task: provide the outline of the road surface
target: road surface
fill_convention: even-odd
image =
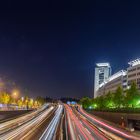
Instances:
[[[36,126],[40,124],[51,112],[54,108],[53,106],[50,107],[46,109],[47,106],[44,107],[37,111],[28,115],[12,120],[8,122],[6,122],[0,125],[1,132],[0,139],[1,140],[10,140],[8,139],[13,140],[11,139],[15,140],[24,139],[28,133],[29,132]]]
[[[116,128],[115,126],[111,126],[111,125],[104,122],[98,118],[98,119],[94,116],[90,114],[85,111],[84,111],[79,105],[78,110],[77,112],[81,115],[87,119],[85,120],[87,120],[100,131],[112,139],[119,140],[125,139],[126,140],[140,140],[140,138],[137,137],[133,135],[129,132],[126,131],[122,129]]]
[[[54,104],[56,105],[48,104],[44,105],[44,106],[36,111],[27,114],[17,118],[0,124],[0,140],[140,140],[140,138],[139,138],[135,136],[130,133],[110,125],[96,117],[84,111],[79,105],[78,108],[69,106],[69,105],[64,104],[64,105],[60,103],[61,104]]]

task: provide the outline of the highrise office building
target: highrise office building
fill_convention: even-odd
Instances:
[[[94,97],[95,99],[98,95],[97,94],[97,92],[101,84],[103,84],[111,75],[111,67],[109,63],[98,63],[96,64],[95,73],[94,88]]]
[[[130,87],[133,82],[135,82],[137,86],[137,87],[140,91],[140,58],[129,62],[128,65],[129,63],[129,67],[127,69],[127,79],[128,89]]]
[[[140,58],[137,59],[132,61],[131,61],[127,64],[129,64],[129,68],[128,66],[127,71],[126,70],[122,70],[118,72],[111,75],[111,68],[109,64],[110,63],[100,63],[96,64],[95,73],[95,78],[94,93],[94,97],[105,95],[109,92],[114,93],[118,89],[116,88],[120,87],[124,90],[128,89],[130,88],[132,83],[136,83],[138,89],[140,90]]]

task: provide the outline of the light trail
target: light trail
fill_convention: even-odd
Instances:
[[[70,112],[68,110],[67,106],[65,105],[65,110],[66,110],[66,119],[68,123],[67,127],[68,127],[68,133],[70,136],[71,139],[76,139],[76,135],[75,132],[76,132],[74,125],[72,124],[72,120],[71,120],[72,118],[70,118],[70,115],[71,115]],[[71,116],[71,117],[73,117]],[[68,136],[67,137],[68,137]]]
[[[60,120],[63,109],[63,106],[61,105],[59,105],[57,110],[56,110],[54,118],[52,120],[42,135],[39,140],[52,140],[55,134],[58,124]]]
[[[17,127],[18,126],[23,124],[32,119],[38,115],[45,109],[49,106],[49,104],[45,104],[45,105],[41,107],[41,108],[36,111],[31,112],[15,119],[10,120],[6,122],[0,124],[0,134],[5,133],[3,132],[9,131],[9,130]]]
[[[67,113],[68,123],[68,127],[70,138],[70,140],[93,140],[95,139],[94,136],[92,136],[90,131],[84,126],[82,124],[79,119],[77,115],[75,115],[72,109],[67,105],[65,105],[66,113]]]
[[[25,133],[32,129],[33,127],[37,125],[46,118],[46,117],[54,108],[55,107],[51,107],[49,108],[33,119],[17,128],[12,130],[13,131],[11,131],[0,136],[0,140],[9,140],[10,138],[10,140],[14,139],[15,140],[17,136],[23,133]]]
[[[73,111],[75,112],[76,116],[78,116],[79,119],[81,124],[86,127],[86,128],[90,133],[90,134],[94,136],[95,134],[99,139],[106,140],[110,139],[110,137],[109,137],[105,134],[101,132],[103,131],[99,131],[101,130],[96,127],[98,126],[93,125],[89,120],[82,115],[73,107]]]
[[[116,133],[114,134],[118,134],[118,135],[130,140],[139,140],[139,138],[132,135],[126,133],[121,130],[118,129],[107,124],[102,121],[98,120],[93,116],[86,112],[82,109],[81,108],[80,106],[79,108],[79,112],[81,112],[84,116],[92,121],[95,121],[92,123],[96,123],[94,122],[99,123],[96,125],[100,124],[99,125],[104,127],[105,128],[109,129],[110,131]]]
[[[82,115],[73,107],[72,109],[75,114],[77,117],[76,117],[85,128],[86,131],[96,139],[103,140],[107,140],[111,138],[108,137],[98,129],[96,128],[98,127],[96,127],[92,124],[88,121],[90,120],[88,120]]]

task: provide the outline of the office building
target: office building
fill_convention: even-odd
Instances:
[[[129,67],[127,69],[127,78],[128,88],[129,88],[133,81],[134,82],[136,83],[139,90],[140,90],[140,59],[136,59],[136,60],[131,61],[127,64],[129,64]]]
[[[125,90],[129,88],[130,88],[131,85],[134,81],[136,84],[138,89],[140,90],[140,59],[136,59],[136,60],[131,61],[127,64],[129,64],[129,68],[128,66],[127,70],[128,71],[122,70],[116,73],[111,76],[110,75],[110,74],[105,77],[101,75],[104,75],[104,68],[100,67],[100,62],[98,67],[98,64],[97,67],[95,69],[95,88],[94,86],[96,95],[95,97],[104,95],[109,92],[115,92],[118,87],[122,87],[123,90]],[[110,69],[110,65],[108,65],[108,67],[105,71],[105,72],[109,70]],[[102,70],[103,68],[103,72]],[[107,65],[106,66],[107,68]]]
[[[94,97],[95,99],[98,95],[97,96],[98,93],[97,92],[99,89],[101,84],[102,84],[110,77],[111,73],[111,68],[109,63],[98,63],[96,64],[95,73],[94,88]]]
[[[108,78],[105,82],[101,84],[98,90],[97,95],[97,96],[101,96],[107,94],[109,92],[113,93],[114,92],[116,91],[118,87],[120,87],[125,90],[127,87],[127,71],[123,70],[120,70],[120,71],[114,74]]]

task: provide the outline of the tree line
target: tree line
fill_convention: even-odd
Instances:
[[[37,108],[41,106],[46,102],[45,98],[44,98],[40,96],[39,96],[34,99],[28,97],[28,96],[16,98],[12,97],[9,93],[5,92],[1,92],[3,93],[0,93],[0,104],[3,104],[8,106],[13,105],[18,106],[20,108],[27,108],[25,109],[33,108]]]
[[[109,92],[106,94],[93,99],[86,97],[82,98],[80,101],[80,103],[84,109],[92,109],[102,111],[106,111],[115,110],[113,111],[121,110],[125,110],[127,111],[135,109],[139,109],[140,107],[140,92],[137,87],[136,83],[132,83],[129,89],[128,89],[124,91],[123,90],[121,87],[118,87],[116,91],[113,93]]]

